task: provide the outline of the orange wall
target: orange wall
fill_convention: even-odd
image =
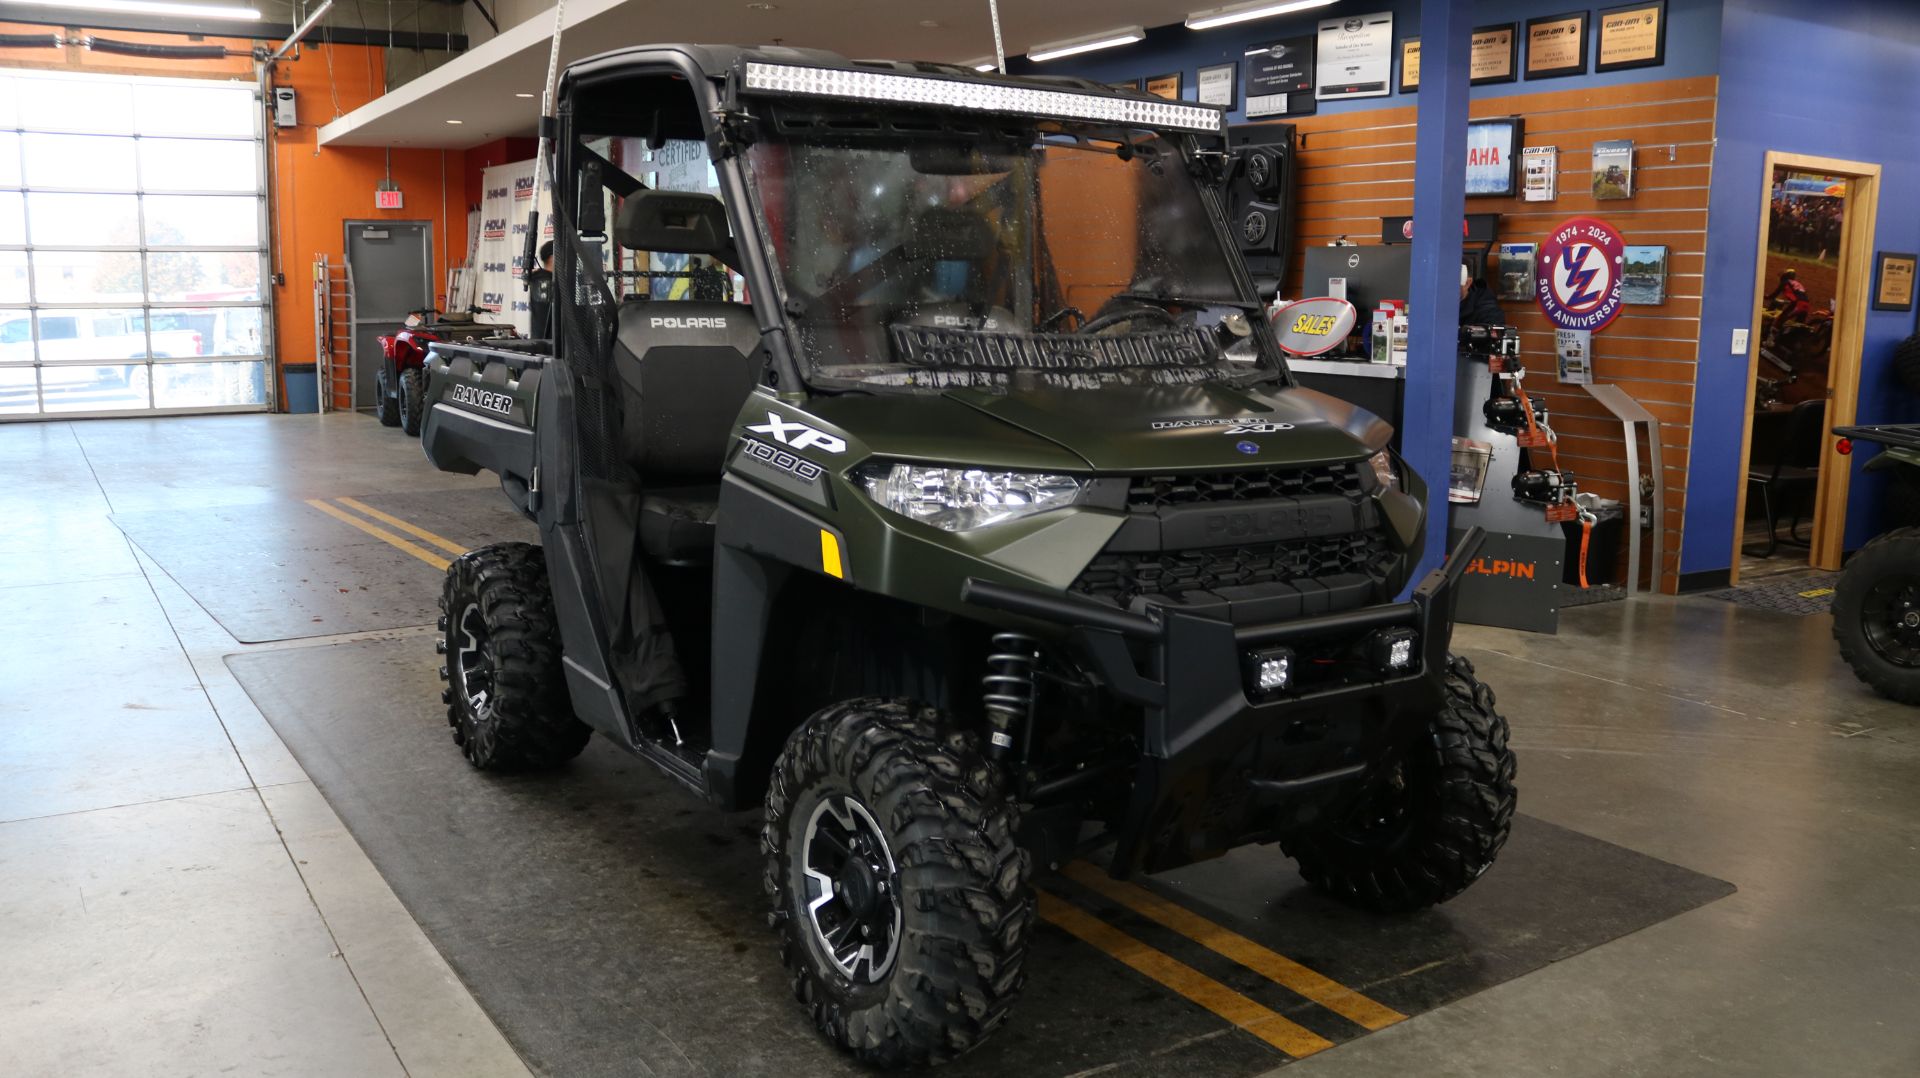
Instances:
[[[383,148],[317,148],[317,128],[380,95],[384,78],[384,50],[377,47],[340,45],[314,47],[309,44],[274,66],[273,83],[295,88],[300,125],[290,128],[266,127],[274,164],[272,269],[284,282],[274,287],[276,354],[280,363],[312,363],[316,358],[313,329],[312,265],[317,255],[342,260],[345,220],[430,220],[436,245],[433,279],[434,302],[440,306],[447,268],[464,261],[466,244],[466,159],[461,151],[396,149],[391,156],[391,175],[403,192],[406,208],[395,212],[374,209],[374,188],[389,172],[387,153]],[[0,59],[0,66],[176,77],[198,77],[253,82],[252,40],[208,38],[191,44],[225,45],[231,54],[224,59],[168,60],[94,53],[77,44],[55,49],[9,49]],[[26,34],[59,33],[71,42],[95,32],[83,27],[59,28],[36,24],[0,23],[0,32]],[[101,37],[174,46],[190,43],[179,34],[101,31]]]
[[[436,246],[433,287],[435,305],[441,307],[447,268],[465,259],[464,155],[458,151],[393,149],[389,166],[388,150],[374,147],[318,148],[318,127],[341,115],[378,96],[384,71],[383,50],[377,47],[335,45],[301,50],[298,60],[275,64],[274,85],[294,88],[300,124],[291,128],[268,128],[275,170],[276,253],[273,266],[285,282],[275,288],[278,354],[282,363],[311,363],[316,357],[313,327],[312,265],[321,253],[337,264],[344,258],[344,221],[351,220],[429,221]],[[374,207],[374,191],[389,170],[404,195],[404,209],[385,212]]]

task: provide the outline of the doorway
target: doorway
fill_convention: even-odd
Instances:
[[[1814,568],[1837,570],[1840,564],[1850,469],[1835,462],[1832,427],[1852,423],[1857,402],[1862,325],[1866,311],[1880,174],[1880,165],[1770,151],[1766,156],[1749,349],[1748,404],[1742,455],[1747,470],[1737,503],[1732,580]]]
[[[345,250],[352,291],[351,346],[354,408],[367,409],[375,405],[375,376],[381,352],[377,337],[397,333],[410,313],[433,305],[431,222],[424,221],[350,221],[346,223]]]

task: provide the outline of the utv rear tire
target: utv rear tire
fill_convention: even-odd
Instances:
[[[1468,660],[1450,656],[1445,679],[1446,703],[1423,738],[1401,759],[1397,785],[1385,786],[1343,822],[1282,844],[1309,883],[1348,905],[1377,913],[1403,913],[1438,904],[1457,896],[1490,868],[1508,836],[1515,805],[1515,759],[1508,745],[1509,727],[1496,710],[1492,690],[1478,681]]]
[[[389,372],[384,368],[376,371],[376,415],[381,425],[388,427],[400,426],[401,421],[399,404],[394,395]]]
[[[1907,614],[1920,613],[1920,528],[1900,528],[1873,539],[1847,562],[1832,600],[1833,630],[1841,655],[1863,682],[1885,697],[1910,705],[1920,705],[1920,629],[1905,623]]]
[[[1030,858],[1014,841],[1019,812],[970,733],[954,730],[935,709],[902,700],[857,699],[819,711],[793,733],[771,772],[762,838],[766,890],[793,992],[826,1038],[867,1064],[888,1067],[922,1066],[953,1059],[983,1042],[1004,1020],[1021,988],[1033,902],[1027,886]],[[858,947],[856,934],[873,946],[841,963],[834,955],[836,930],[846,949]]]
[[[402,372],[399,379],[399,400],[400,422],[404,433],[411,436],[419,436],[424,415],[426,386],[423,369],[411,368]]]
[[[499,543],[468,552],[449,564],[440,604],[441,651],[446,659],[439,676],[448,683],[443,695],[454,740],[473,766],[482,770],[513,771],[554,767],[580,754],[592,733],[572,712],[560,660],[560,646],[542,548],[526,543]]]

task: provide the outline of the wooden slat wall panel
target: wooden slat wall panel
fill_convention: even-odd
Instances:
[[[1525,144],[1559,148],[1559,195],[1551,204],[1494,199],[1469,199],[1468,213],[1501,213],[1501,242],[1541,242],[1553,226],[1570,217],[1590,214],[1610,221],[1630,243],[1665,244],[1670,250],[1666,304],[1629,307],[1593,340],[1596,378],[1618,385],[1659,419],[1666,490],[1664,590],[1675,590],[1698,354],[1699,318],[1718,80],[1703,77],[1485,99],[1470,103],[1473,117],[1520,115],[1526,119]],[[1301,282],[1305,247],[1343,238],[1366,244],[1379,242],[1379,217],[1412,213],[1416,109],[1403,108],[1293,119],[1299,140],[1296,240],[1288,281]],[[1560,456],[1586,489],[1624,501],[1626,488],[1620,425],[1582,390],[1555,382],[1552,326],[1534,304],[1503,303],[1510,323],[1519,328],[1530,369],[1529,391],[1547,402],[1561,437]],[[1619,137],[1636,141],[1635,198],[1597,203],[1588,192],[1592,143]]]

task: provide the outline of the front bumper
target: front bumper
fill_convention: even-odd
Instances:
[[[1268,624],[1241,626],[1164,607],[1153,618],[1071,598],[969,579],[962,591],[965,602],[1067,627],[1081,662],[1115,696],[1143,709],[1141,754],[1112,866],[1115,875],[1171,868],[1312,825],[1353,797],[1410,720],[1424,723],[1442,706],[1454,603],[1459,580],[1485,537],[1476,527],[1465,535],[1444,564],[1420,582],[1406,601]],[[1410,670],[1307,686],[1278,698],[1255,701],[1246,692],[1242,658],[1251,650],[1273,647],[1338,648],[1355,644],[1379,629],[1409,628],[1417,632],[1416,663]]]

